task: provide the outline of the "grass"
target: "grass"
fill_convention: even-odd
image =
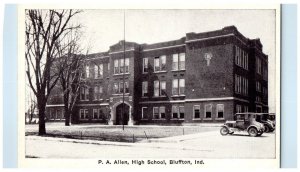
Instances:
[[[154,126],[125,126],[125,130],[122,130],[122,126],[93,125],[80,125],[64,126],[60,124],[56,126],[52,124],[47,128],[46,126],[47,133],[48,134],[44,136],[53,137],[60,137],[76,139],[87,139],[107,141],[128,142],[134,142],[139,141],[145,139],[155,138],[159,138],[183,135],[189,134],[193,134],[203,132],[213,131],[219,129],[216,127],[190,126],[158,126],[160,127]],[[38,135],[38,125],[31,125],[26,127],[26,135]]]

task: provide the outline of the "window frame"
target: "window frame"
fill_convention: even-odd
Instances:
[[[217,104],[216,107],[216,118],[219,119],[224,119],[225,109],[225,105],[223,104]],[[222,117],[219,117],[219,113],[218,109],[219,111],[218,107],[221,106],[222,108],[223,113]]]
[[[193,105],[193,118],[194,120],[198,120],[201,119],[201,109],[200,105]],[[199,116],[200,117],[196,118],[196,113],[195,112],[197,106],[199,109]]]
[[[167,88],[166,83],[166,81],[159,81],[159,96],[166,96],[167,95],[166,92],[166,86]],[[164,85],[165,88],[163,90],[163,83]]]
[[[160,108],[156,106],[154,107],[153,108],[153,114],[152,118],[153,120],[157,120],[160,119],[159,109]],[[158,118],[155,118],[156,114],[155,113],[155,109],[157,109],[157,112]]]
[[[148,97],[148,81],[142,81],[142,97]],[[144,88],[145,87],[147,88]]]
[[[167,62],[166,62],[167,60],[166,55],[162,55],[158,56],[155,56],[154,59],[154,73],[165,72],[167,71]]]
[[[82,101],[89,101],[89,87],[85,86],[84,86],[80,88],[80,93],[79,100]],[[82,90],[83,92],[84,98],[82,98]]]
[[[79,114],[80,121],[81,120],[88,120],[89,118],[88,119],[88,114],[89,110],[87,109],[79,109],[80,116]],[[81,114],[82,116],[82,111],[83,113],[84,118],[82,118]]]
[[[166,107],[164,106],[160,106],[159,109],[159,116],[160,118],[158,119],[165,119],[166,117]],[[162,108],[164,111],[164,117],[162,117]]]
[[[155,97],[159,97],[160,95],[160,84],[159,80],[155,80],[154,82],[153,80],[154,88],[153,86],[154,90],[153,95]]]
[[[205,104],[204,107],[204,119],[209,120],[213,119],[212,118],[213,105],[211,104]],[[211,108],[210,113],[211,113],[209,118],[207,117],[207,113],[209,108],[206,108],[209,106]]]
[[[175,78],[177,79],[173,79],[172,82],[172,95],[174,96],[178,96],[179,94],[179,79]],[[176,91],[177,92],[174,91],[175,89]],[[175,82],[177,83],[174,83]]]
[[[96,120],[100,119],[99,109],[93,109],[93,118],[91,119]],[[95,111],[97,114],[97,118],[95,118]]]
[[[149,69],[148,66],[149,68],[149,61],[148,57],[144,57],[146,58],[143,58],[143,73],[145,73],[143,74],[148,73]],[[144,70],[147,69],[146,71]]]

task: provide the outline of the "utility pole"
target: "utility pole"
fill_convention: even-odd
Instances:
[[[123,99],[122,106],[122,114],[121,112],[122,116],[122,126],[123,124],[122,128],[124,131],[124,115],[125,117],[124,111],[125,113],[124,109],[124,105],[125,91],[125,74],[124,76],[125,70],[125,45],[126,41],[125,40],[125,8],[124,10],[124,31],[123,36],[124,34],[123,50],[123,97],[122,101]]]

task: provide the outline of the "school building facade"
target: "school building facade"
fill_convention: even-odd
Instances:
[[[85,86],[81,88],[71,122],[75,123],[93,122],[113,125],[166,124],[184,124],[210,122],[222,122],[233,119],[233,114],[239,112],[268,112],[268,56],[261,51],[263,47],[259,39],[249,39],[242,35],[235,26],[229,26],[219,30],[201,33],[187,33],[184,37],[177,40],[152,44],[138,44],[134,42],[127,42],[123,41],[111,46],[108,52],[87,55],[84,78]],[[51,121],[64,120],[62,92],[57,89],[52,93],[47,105],[47,118]]]

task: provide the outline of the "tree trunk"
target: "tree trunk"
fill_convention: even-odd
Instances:
[[[38,105],[39,103],[38,107],[39,113],[39,134],[37,135],[44,135],[46,134],[45,119],[45,111],[46,101],[41,100],[39,101],[38,99]]]
[[[65,126],[70,126],[70,118],[71,114],[69,110],[66,108],[65,109],[65,114],[66,112],[65,117]]]

